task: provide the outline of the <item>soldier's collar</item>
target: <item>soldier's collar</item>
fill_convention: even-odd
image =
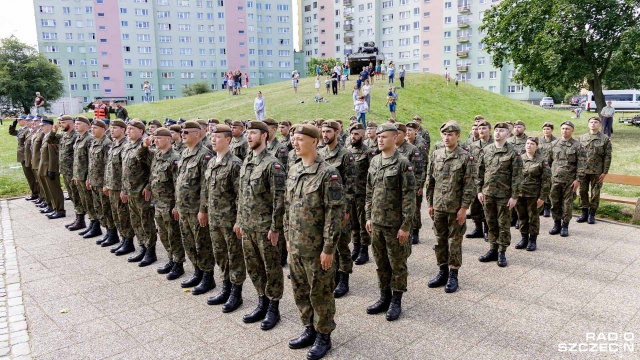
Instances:
[[[386,159],[388,162],[386,164],[382,164],[381,169],[382,168],[387,167],[397,163],[398,157],[400,153],[397,149],[396,149],[394,153],[390,158],[383,158],[382,154],[380,154],[380,162],[382,163],[383,159]]]
[[[313,164],[307,167],[302,166],[302,170],[301,174],[314,174],[318,172],[319,165],[322,163],[323,160],[319,155],[315,160]]]

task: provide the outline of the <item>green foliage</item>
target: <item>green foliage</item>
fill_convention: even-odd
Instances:
[[[620,50],[615,52],[612,57],[612,64],[614,64],[604,80],[605,86],[609,89],[636,89],[640,88],[640,41],[637,40],[640,38],[640,30],[636,27],[624,34],[621,45]]]
[[[343,64],[340,60],[335,58],[311,58],[307,65],[307,76],[314,76],[315,78],[316,72],[316,65],[320,65],[322,75],[329,75],[324,72],[324,66],[327,66],[329,73],[337,63]]]
[[[198,95],[207,93],[211,92],[209,85],[206,81],[202,81],[200,82],[192,83],[183,88],[182,91],[183,95],[188,96]]]
[[[25,113],[29,113],[34,101],[35,94],[38,90],[46,101],[45,108],[53,101],[62,97],[64,93],[63,77],[59,67],[51,63],[42,55],[38,53],[36,49],[21,42],[13,36],[0,40],[0,104],[5,108],[16,108]]]

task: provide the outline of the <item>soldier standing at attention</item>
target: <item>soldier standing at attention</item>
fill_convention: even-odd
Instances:
[[[37,117],[34,121],[37,130],[33,138],[31,149],[31,165],[33,173],[39,185],[41,203],[37,206],[41,208],[40,212],[44,214],[52,212],[51,205],[51,200],[45,183],[44,182],[43,176],[40,175],[39,170],[41,159],[41,152],[43,139],[45,135],[41,127],[41,118]]]
[[[182,288],[192,288],[192,294],[197,295],[205,293],[214,288],[215,284],[213,277],[214,266],[213,251],[209,233],[207,216],[198,216],[198,213],[208,213],[201,199],[201,190],[205,183],[205,175],[208,163],[211,158],[212,152],[206,145],[202,137],[203,130],[200,124],[194,121],[187,121],[182,132],[183,141],[187,147],[182,153],[182,157],[178,163],[178,174],[175,186],[175,194],[176,204],[172,212],[174,218],[178,220],[183,244],[185,251],[194,268],[194,274],[187,280],[181,283]]]
[[[494,143],[485,147],[478,161],[478,170],[476,180],[477,197],[483,205],[487,222],[490,248],[488,252],[479,258],[480,262],[497,261],[498,266],[503,267],[508,265],[505,253],[511,239],[509,219],[511,210],[515,207],[522,182],[522,160],[512,145],[505,142],[509,136],[509,124],[501,122],[494,125]]]
[[[60,127],[63,130],[59,140],[58,161],[60,174],[62,175],[69,197],[73,204],[76,215],[73,222],[64,226],[72,231],[84,228],[86,227],[84,216],[85,212],[82,204],[77,186],[73,184],[73,147],[78,133],[75,131],[72,117],[68,115],[63,115],[53,127],[53,131],[55,134]]]
[[[522,155],[525,151],[525,145],[528,137],[525,133],[526,127],[525,123],[521,120],[518,120],[513,123],[513,135],[507,139],[507,142],[511,144],[514,148],[518,154]],[[518,214],[515,208],[511,212],[511,226],[515,226],[517,230],[519,227]]]
[[[172,147],[176,152],[179,155],[181,155],[183,151],[186,147],[182,140],[181,136],[182,126],[177,124],[169,125],[169,129],[171,133],[172,143]]]
[[[552,171],[551,186],[549,197],[551,201],[551,213],[555,224],[548,234],[555,235],[559,234],[563,237],[569,236],[568,227],[572,214],[573,201],[575,198],[575,192],[581,181],[584,181],[585,173],[585,162],[584,149],[578,140],[572,138],[572,134],[574,130],[574,124],[570,121],[566,121],[561,124],[561,137],[553,142],[547,156]]]
[[[426,178],[425,169],[425,160],[428,164],[428,158],[423,157],[423,152],[414,145],[406,141],[407,127],[404,123],[398,123],[394,125],[397,127],[397,139],[396,144],[398,151],[412,163],[415,180],[416,199],[420,197],[420,205],[422,204],[423,190]],[[411,244],[419,244],[419,229],[421,226],[421,219],[416,219],[414,213],[412,229],[410,236]],[[419,212],[417,202],[415,211]]]
[[[353,263],[349,247],[351,230],[349,225],[350,217],[350,210],[345,204],[352,204],[354,196],[355,169],[354,158],[353,154],[348,150],[339,144],[338,138],[341,128],[338,122],[331,120],[326,120],[322,126],[322,138],[326,146],[318,151],[325,161],[339,172],[341,179],[345,205],[343,209],[343,217],[341,225],[341,233],[336,245],[338,269],[338,281],[334,293],[335,298],[339,298],[345,295],[349,290],[349,274],[352,273]]]
[[[488,242],[488,225],[487,225],[482,205],[475,195],[471,205],[470,212],[471,219],[474,221],[475,227],[474,231],[464,236],[467,238],[484,238]],[[483,149],[494,141],[491,132],[491,124],[482,118],[478,123],[479,140],[470,145],[469,151],[474,159],[477,161],[480,157]],[[478,193],[480,191],[474,190],[474,193]]]
[[[183,264],[185,260],[185,252],[183,246],[178,221],[172,216],[172,211],[175,206],[175,186],[177,175],[177,166],[180,156],[173,148],[171,142],[171,131],[165,128],[158,128],[153,135],[144,139],[143,144],[139,151],[139,156],[146,156],[146,152],[153,152],[153,159],[151,165],[149,180],[143,191],[144,200],[151,203],[155,209],[154,216],[158,231],[158,236],[168,255],[168,262],[156,270],[160,274],[167,274],[167,280],[173,280],[184,274]],[[151,141],[155,142],[155,151],[150,149]]]
[[[107,125],[101,120],[95,119],[92,124],[91,130],[94,140],[89,150],[89,168],[86,186],[91,192],[93,200],[93,206],[96,213],[98,224],[93,232],[86,233],[82,238],[89,238],[97,236],[97,230],[100,230],[100,224],[106,228],[106,235],[95,243],[99,245],[112,238],[117,239],[118,236],[114,226],[109,199],[102,191],[104,184],[106,163],[109,149],[111,145],[111,140],[104,134],[107,129]]]
[[[430,148],[431,142],[429,131],[421,127],[422,123],[422,120],[420,116],[417,115],[413,117],[412,121],[418,124],[419,125],[419,129],[417,131],[418,136],[422,137],[425,143],[426,148],[427,146],[427,151],[430,152]]]
[[[406,124],[407,138],[408,142],[416,147],[421,153],[421,155],[423,166],[422,172],[426,183],[426,177],[428,172],[429,160],[429,148],[424,139],[418,133],[420,126],[418,122],[412,121]],[[414,215],[414,225],[412,231],[412,244],[416,244],[419,243],[419,232],[422,226],[421,215],[421,207],[423,199],[423,187],[417,188],[416,205],[416,212]]]
[[[29,115],[26,119],[26,132],[24,146],[24,162],[25,176],[27,179],[31,178],[33,182],[33,188],[30,187],[32,194],[30,201],[31,201],[37,204],[40,202],[40,191],[39,184],[33,171],[31,165],[33,140],[36,133],[36,129],[34,123],[33,117]]]
[[[55,219],[65,217],[66,213],[64,207],[64,195],[60,184],[59,161],[59,137],[56,133],[52,131],[53,123],[52,119],[43,119],[43,123],[42,127],[45,134],[43,140],[41,162],[42,168],[41,170],[45,173],[44,182],[51,197],[52,208],[54,212],[46,216],[50,219]]]
[[[280,121],[278,128],[279,133],[282,137],[281,143],[287,148],[287,152],[291,151],[293,148],[291,144],[291,137],[290,132],[291,126],[291,122],[286,120],[282,120],[284,121]]]
[[[101,230],[96,217],[92,194],[90,190],[86,188],[86,181],[88,176],[89,160],[89,150],[94,139],[89,132],[91,126],[89,120],[83,116],[78,116],[75,122],[75,128],[77,135],[73,148],[73,182],[77,189],[84,209],[90,221],[89,227],[78,233],[81,236],[90,231],[99,231],[101,236]]]
[[[539,139],[539,150],[543,156],[544,159],[548,159],[548,153],[551,148],[551,144],[557,139],[553,134],[554,127],[553,123],[549,122],[545,122],[542,127],[543,137]],[[550,200],[547,195],[547,198],[543,199],[545,202],[543,206],[543,210],[542,215],[545,217],[550,217],[550,206],[551,208]]]
[[[590,133],[580,136],[580,142],[586,153],[585,170],[585,175],[583,179],[580,183],[580,206],[583,214],[575,221],[581,223],[586,221],[590,224],[595,224],[595,214],[599,205],[600,195],[600,191],[604,179],[610,168],[612,153],[612,145],[610,139],[600,131],[601,125],[601,119],[598,117],[590,117],[588,125]],[[590,190],[591,196],[588,195]]]
[[[244,162],[240,172],[240,189],[238,199],[238,212],[234,231],[238,237],[242,236],[244,255],[247,271],[253,283],[259,298],[257,307],[250,313],[243,316],[243,323],[253,323],[262,320],[261,330],[270,330],[280,321],[279,303],[283,293],[283,272],[280,260],[279,234],[282,230],[282,224],[284,208],[284,197],[286,176],[283,165],[272,155],[266,149],[270,129],[264,121],[250,121],[247,127],[247,139],[251,150]]]
[[[27,136],[30,132],[30,128],[27,124],[26,116],[22,116],[18,118],[15,118],[9,128],[9,135],[17,137],[18,144],[17,151],[17,161],[21,164],[25,177],[27,180],[31,193],[32,194],[25,199],[28,201],[38,199],[38,191],[35,178],[30,168],[28,169],[25,164],[25,143]],[[15,130],[18,124],[20,129]]]
[[[521,249],[525,248],[529,251],[534,251],[536,248],[537,237],[539,233],[539,209],[544,203],[544,199],[548,197],[551,173],[547,159],[538,151],[538,137],[528,137],[525,147],[525,153],[521,156],[523,163],[522,173],[523,177],[523,181],[516,206],[520,223],[521,240],[514,248]]]
[[[377,124],[371,121],[367,123],[366,133],[366,137],[364,140],[364,145],[373,150],[378,151],[377,137],[376,136]]]
[[[244,135],[244,124],[240,121],[233,121],[230,126],[232,133],[232,137],[229,149],[232,153],[242,161],[243,161],[247,154],[248,150],[248,144],[246,139]]]
[[[365,205],[367,176],[370,162],[373,156],[371,151],[363,142],[365,134],[365,128],[363,124],[359,123],[354,123],[350,129],[350,144],[346,147],[353,154],[355,167],[354,186],[354,197],[352,203],[346,203],[346,206],[350,207],[351,233],[351,237],[353,245],[353,250],[351,253],[351,258],[356,265],[362,265],[369,261],[369,256],[368,249],[371,244],[371,239],[365,227],[366,221]]]
[[[463,145],[467,148],[469,148],[473,142],[478,141],[479,139],[478,125],[479,121],[475,119],[472,125],[471,131],[469,135],[462,145]]]
[[[344,202],[342,181],[338,170],[318,156],[316,148],[320,135],[316,127],[309,125],[295,125],[295,150],[301,160],[294,165],[288,176],[285,205],[284,228],[291,256],[291,280],[295,301],[300,313],[300,318],[305,329],[301,335],[289,342],[289,349],[300,349],[313,345],[307,354],[307,359],[319,359],[325,356],[331,346],[330,334],[335,328],[335,300],[333,295],[335,266],[332,266],[333,257],[341,232],[341,226],[345,218]],[[328,143],[327,148],[337,145],[336,133],[332,141]],[[335,122],[329,121],[329,126],[331,127]]]
[[[440,269],[435,278],[428,282],[428,287],[433,288],[445,285],[445,292],[450,293],[455,292],[458,287],[458,271],[462,262],[462,241],[466,228],[466,212],[474,198],[474,174],[473,157],[458,145],[461,130],[459,124],[453,120],[441,125],[441,136],[445,147],[434,151],[429,167],[427,185],[427,200],[429,205],[428,212],[434,223],[434,231],[437,243],[435,249],[436,260]]]
[[[233,227],[236,222],[237,210],[237,200],[239,189],[239,175],[242,161],[231,152],[229,148],[232,136],[232,129],[226,125],[217,125],[213,131],[211,138],[216,157],[210,160],[205,175],[205,185],[202,186],[200,200],[208,211],[208,218],[210,234],[213,244],[213,252],[216,262],[222,271],[222,290],[216,295],[206,300],[209,305],[222,305],[222,313],[234,312],[243,302],[242,295],[242,287],[246,277],[246,270],[242,246],[242,239],[234,234]]]
[[[372,305],[367,308],[367,314],[377,314],[386,311],[386,320],[391,321],[397,320],[401,313],[401,304],[402,294],[407,291],[407,278],[408,274],[407,263],[411,244],[407,242],[412,225],[416,199],[414,170],[412,165],[396,148],[398,133],[396,126],[390,123],[386,123],[377,128],[378,148],[381,153],[372,159],[367,179],[366,200],[365,206],[366,216],[366,228],[372,238],[373,252],[377,267],[378,282],[380,289],[380,298]]]

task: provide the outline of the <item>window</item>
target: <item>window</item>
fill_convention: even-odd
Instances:
[[[56,40],[57,38],[57,33],[43,32],[42,35],[42,39],[49,40]]]
[[[188,12],[178,12],[177,15],[178,19],[188,19],[190,17],[190,13]]]
[[[138,53],[144,54],[149,53],[151,53],[151,47],[138,47]]]
[[[393,6],[393,1],[391,0],[389,1],[383,1],[382,4],[382,8],[389,8]]]
[[[131,71],[125,71],[125,77],[131,77],[133,76]]]
[[[171,48],[160,48],[159,51],[160,55],[172,55],[173,53],[173,49]]]
[[[140,78],[153,78],[153,72],[147,71],[142,71],[144,72],[140,72]]]
[[[393,14],[387,14],[382,16],[382,20],[383,22],[388,21],[392,21],[393,19]]]
[[[446,53],[451,52],[451,46],[447,46],[449,45],[445,46],[444,47],[444,52]]]
[[[193,79],[194,77],[194,73],[192,72],[182,72],[181,74],[181,78],[184,79]]]
[[[513,79],[513,78],[516,73],[516,71],[514,70],[509,70],[508,73],[508,77],[509,79]]]
[[[126,65],[130,65],[132,64],[132,60],[130,59],[124,59],[124,64]]]
[[[392,27],[382,28],[382,33],[386,35],[387,34],[392,34],[393,30],[393,28]]]
[[[92,90],[100,90],[100,84],[92,84]]]
[[[160,62],[160,66],[163,67],[173,67],[174,65],[174,64],[173,60],[161,60]]]
[[[170,12],[168,11],[157,11],[157,18],[169,18],[170,16]]]
[[[150,35],[148,34],[137,34],[137,41],[141,41],[146,42],[150,41]]]
[[[190,48],[180,48],[179,51],[180,55],[192,55],[192,49]]]
[[[452,7],[452,3],[450,2],[445,2],[444,7],[446,9],[451,9]]]
[[[495,94],[496,90],[496,86],[489,86],[488,89],[490,92],[494,92]]]
[[[446,68],[447,67],[451,66],[451,61],[449,60],[444,60],[443,64]]]
[[[484,65],[485,63],[485,57],[478,57],[477,62],[478,65]]]
[[[176,88],[175,84],[163,84],[162,86],[162,90],[165,91],[174,91]]]
[[[171,30],[171,26],[170,24],[162,23],[158,23],[158,30]]]
[[[119,8],[120,15],[121,14],[125,14],[127,13],[127,9],[125,8]]]
[[[174,77],[174,72],[164,72],[162,73],[161,74],[161,78],[169,79],[173,79]]]
[[[149,28],[150,26],[150,22],[146,21],[136,21],[136,28]]]
[[[508,87],[508,93],[522,93],[523,91],[523,86],[521,85],[511,85],[509,86]]]
[[[405,19],[410,17],[411,13],[410,11],[402,11],[404,12],[400,12],[400,19]]]
[[[483,42],[479,42],[478,45],[478,50],[483,50],[485,45]]]
[[[121,27],[127,27],[128,25],[128,21],[121,21]]]
[[[152,60],[150,59],[139,59],[139,65],[142,66],[151,66],[152,64]]]
[[[410,38],[401,38],[400,41],[400,46],[405,46],[410,44]]]
[[[492,79],[496,79],[497,77],[497,72],[495,71],[490,71],[489,74],[489,78]]]
[[[56,25],[56,21],[54,20],[41,19],[41,26],[44,27],[55,27]]]
[[[399,32],[401,33],[406,32],[410,30],[410,26],[408,25],[400,25],[399,28]]]
[[[179,36],[178,39],[180,43],[190,43],[192,42],[192,38],[189,36]]]
[[[483,80],[485,78],[484,74],[486,73],[482,72],[478,72],[477,77],[478,80]]]
[[[52,6],[40,6],[39,8],[41,13],[54,13],[54,7]]]
[[[444,23],[447,24],[451,24],[452,18],[450,17],[445,17],[444,19]]]
[[[140,16],[148,16],[149,14],[149,13],[148,9],[135,9],[134,12],[135,15]]]
[[[171,36],[159,36],[159,42],[163,43],[167,43],[171,42]]]

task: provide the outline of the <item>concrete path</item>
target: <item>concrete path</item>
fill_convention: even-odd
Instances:
[[[512,228],[512,244],[507,253],[509,267],[499,268],[495,263],[481,264],[476,260],[489,246],[481,239],[464,240],[459,292],[446,295],[442,289],[429,289],[425,283],[437,272],[433,250],[434,239],[430,220],[425,218],[420,244],[414,247],[409,262],[409,291],[403,299],[403,313],[400,320],[390,323],[381,316],[367,316],[364,309],[378,297],[374,262],[354,267],[350,294],[337,300],[336,329],[332,336],[333,348],[328,359],[475,359],[640,358],[640,232],[638,228],[602,222],[592,225],[571,223],[569,239],[546,234],[552,223],[542,217],[543,234],[538,241],[539,249],[534,253],[513,249],[520,235]],[[234,313],[224,316],[219,308],[206,305],[207,295],[196,296],[183,292],[178,281],[170,282],[155,272],[156,265],[140,268],[85,239],[63,228],[72,218],[49,220],[37,212],[32,203],[20,199],[0,202],[2,231],[0,245],[0,357],[51,359],[241,359],[304,359],[307,350],[290,351],[286,343],[302,331],[288,281],[281,304],[282,321],[273,331],[260,331],[259,324],[245,325],[240,318],[255,307],[257,299],[249,278],[245,284],[244,305]],[[159,266],[166,261],[166,254],[159,244]],[[185,269],[189,275],[193,268],[187,263]]]

